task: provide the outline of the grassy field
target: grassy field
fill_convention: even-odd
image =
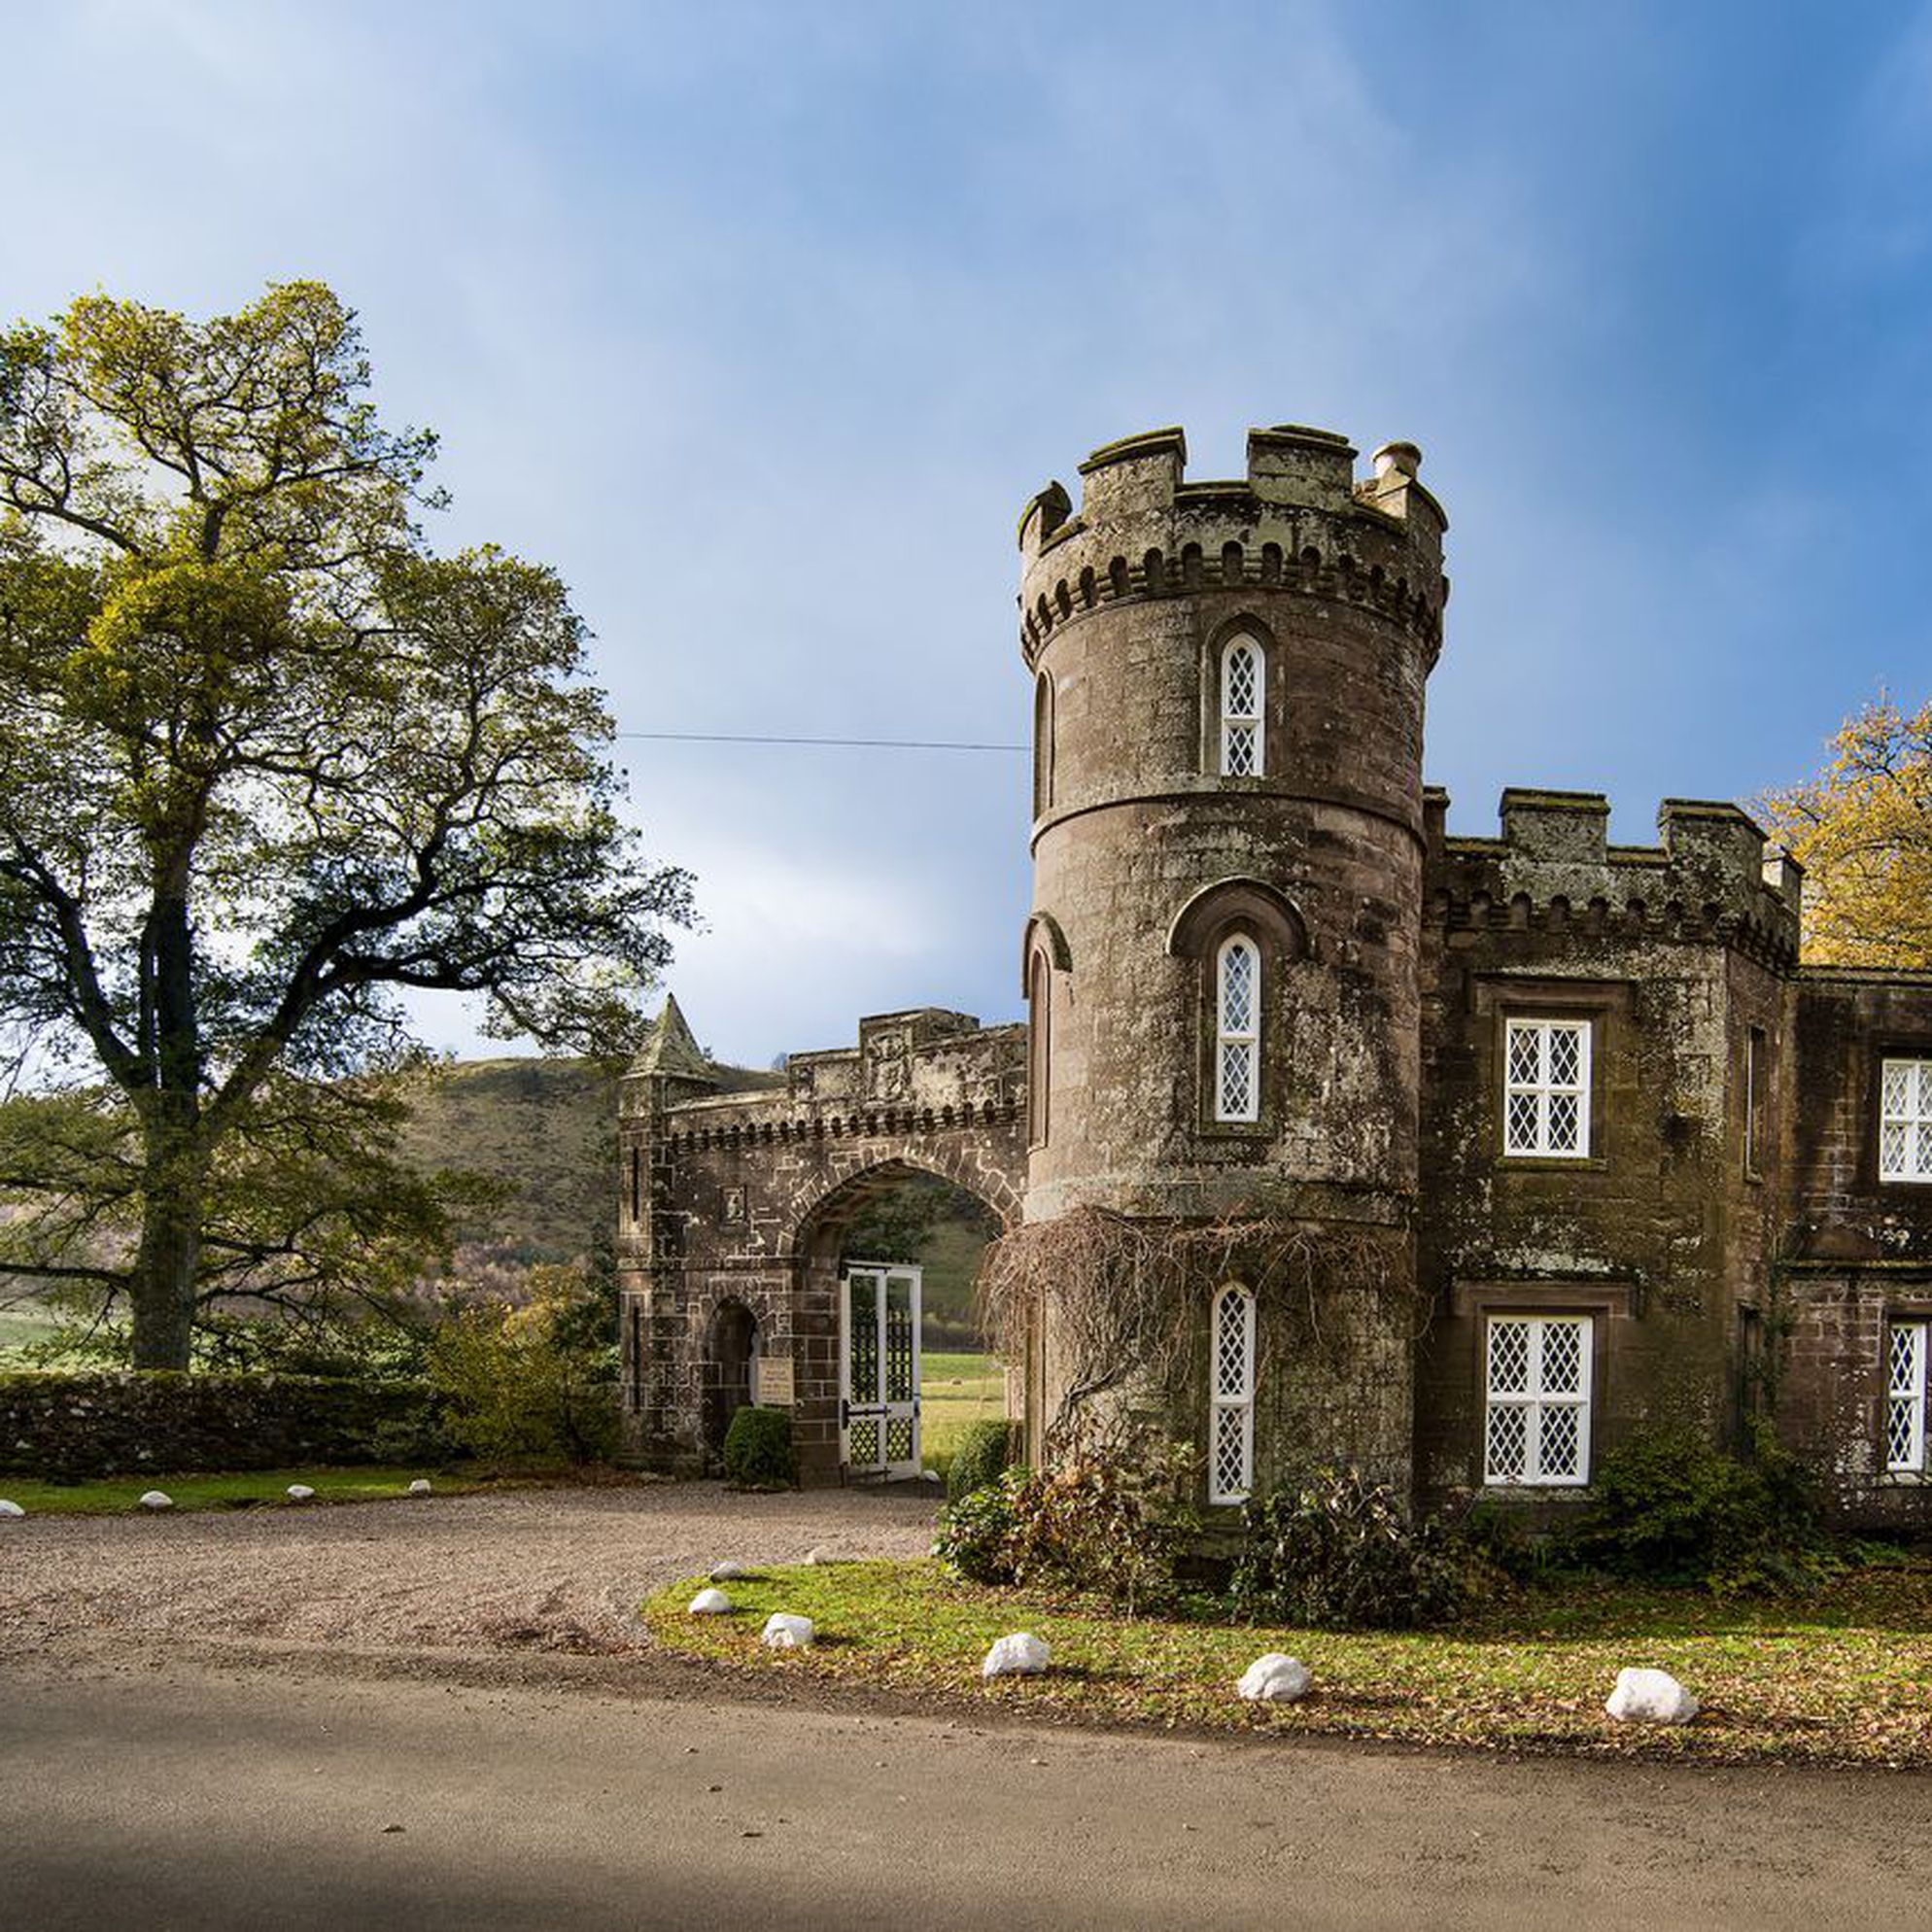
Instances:
[[[44,1339],[58,1326],[59,1317],[38,1302],[22,1300],[0,1305],[0,1367],[5,1367],[5,1358],[24,1344]]]
[[[642,1609],[652,1633],[666,1647],[756,1673],[787,1671],[933,1695],[948,1703],[1149,1723],[1600,1755],[1659,1756],[1708,1762],[1772,1761],[1932,1768],[1932,1563],[1855,1571],[1803,1602],[1724,1605],[1696,1593],[1648,1592],[1596,1581],[1526,1592],[1450,1634],[1344,1634],[1147,1618],[1129,1621],[1089,1603],[957,1583],[930,1560],[775,1570],[730,1585],[734,1615],[691,1618],[685,1608],[701,1577],[659,1593]],[[1674,1673],[1705,1704],[1694,1723],[1675,1730],[1614,1723],[1602,1708],[1620,1667],[1655,1666]],[[1232,1691],[1244,1667],[1269,1649],[1296,1655],[1314,1672],[1315,1691],[1298,1706],[1247,1706]],[[1051,1642],[1054,1665],[1043,1678],[981,1680],[978,1666],[994,1638],[1025,1628]],[[804,1653],[767,1652],[757,1640],[765,1616],[777,1609],[811,1617],[821,1640]]]
[[[454,1476],[408,1466],[362,1466],[350,1468],[296,1468],[230,1474],[170,1473],[117,1477],[73,1484],[61,1484],[0,1473],[0,1497],[17,1502],[31,1514],[118,1514],[136,1510],[139,1497],[151,1489],[166,1493],[180,1510],[232,1509],[265,1506],[314,1506],[319,1503],[363,1501],[405,1496],[409,1481],[428,1474],[437,1495],[463,1494],[500,1485],[474,1476]],[[317,1491],[311,1503],[292,1504],[285,1494],[290,1485],[300,1483]]]
[[[921,1355],[921,1445],[924,1465],[944,1474],[962,1434],[975,1421],[1003,1418],[1005,1411],[1004,1367],[994,1357],[982,1354],[932,1351]]]

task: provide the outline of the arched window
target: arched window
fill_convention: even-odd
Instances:
[[[1266,688],[1266,663],[1263,647],[1256,638],[1237,633],[1222,648],[1219,682],[1221,714],[1220,772],[1225,776],[1256,776],[1264,771],[1263,733]]]
[[[1253,1486],[1253,1429],[1255,1387],[1256,1319],[1254,1294],[1239,1285],[1228,1284],[1215,1296],[1211,1328],[1209,1447],[1208,1460],[1209,1501],[1215,1504],[1245,1501]]]
[[[1051,1040],[1052,1019],[1052,964],[1045,950],[1034,951],[1028,973],[1029,1033],[1027,1111],[1029,1147],[1046,1146],[1050,1131]]]
[[[1239,932],[1224,942],[1217,954],[1215,1061],[1216,1121],[1245,1122],[1259,1119],[1259,1024],[1262,991],[1261,954],[1255,941]]]
[[[1054,722],[1054,694],[1052,676],[1044,672],[1037,677],[1034,722],[1034,811],[1037,818],[1052,807],[1053,794]]]

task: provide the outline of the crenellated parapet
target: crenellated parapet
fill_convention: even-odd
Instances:
[[[1439,649],[1448,584],[1441,568],[1446,516],[1417,476],[1421,456],[1413,443],[1388,443],[1376,452],[1374,474],[1359,482],[1353,474],[1358,452],[1340,435],[1292,425],[1250,431],[1246,480],[1186,482],[1186,438],[1179,428],[1146,432],[1101,447],[1081,467],[1083,494],[1077,513],[1065,488],[1054,482],[1031,500],[1021,517],[1021,648],[1030,668],[1055,631],[1103,605],[1248,586],[1366,608],[1401,624],[1422,641],[1432,666]]]
[[[1445,831],[1448,795],[1432,787],[1426,795],[1429,914],[1433,924],[1454,931],[1527,929],[1656,938],[1733,946],[1783,971],[1796,968],[1803,871],[1741,808],[1727,802],[1667,799],[1659,806],[1657,845],[1626,845],[1607,842],[1609,804],[1604,794],[1510,788],[1501,795],[1501,837],[1450,837]]]
[[[1024,1102],[1025,1027],[1012,1024],[983,1028],[972,1016],[925,1008],[863,1018],[856,1047],[791,1054],[781,1084],[747,1091],[692,1095],[664,1107],[658,1122],[664,1151],[673,1156],[708,1150],[840,1142],[885,1134],[947,1132],[1013,1121]]]

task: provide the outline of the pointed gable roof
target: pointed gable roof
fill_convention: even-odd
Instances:
[[[627,1070],[630,1076],[654,1076],[716,1087],[717,1074],[698,1045],[673,996],[669,995],[648,1038]]]

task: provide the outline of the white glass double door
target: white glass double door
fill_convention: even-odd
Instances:
[[[920,1471],[920,1421],[919,1417],[921,1269],[914,1265],[847,1263],[841,1273],[841,1459],[850,1474],[889,1477],[915,1477]]]

